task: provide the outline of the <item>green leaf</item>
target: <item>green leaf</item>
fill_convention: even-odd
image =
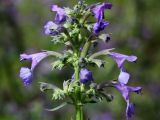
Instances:
[[[55,85],[43,82],[39,82],[40,84],[40,90],[43,92],[47,90],[54,90],[58,88],[58,87],[55,86]]]
[[[50,56],[61,57],[62,55],[63,54],[53,51],[41,50],[45,52]]]
[[[109,54],[111,50],[114,50],[114,48],[110,48],[112,49],[106,49],[95,53],[90,56],[89,59],[92,59],[97,57],[100,56]]]
[[[101,60],[97,59],[89,59],[90,62],[95,63],[100,69],[100,67],[104,67],[105,62]]]
[[[64,66],[64,65],[63,61],[59,60],[58,60],[53,63],[52,64],[52,68],[61,70]]]
[[[67,103],[65,102],[60,105],[54,108],[50,109],[46,109],[44,110],[50,111],[54,111],[58,110],[63,107],[67,105]]]
[[[111,102],[112,101],[114,97],[110,94],[105,94],[107,93],[100,92],[101,95],[109,102]]]
[[[58,88],[59,89],[55,89],[53,95],[52,94],[52,99],[57,100],[63,100],[61,99],[65,98],[65,92],[62,90]]]

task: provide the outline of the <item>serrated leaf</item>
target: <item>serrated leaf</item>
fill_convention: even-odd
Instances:
[[[64,63],[60,60],[58,60],[53,63],[52,64],[52,68],[61,70],[64,66]]]
[[[58,110],[63,107],[67,105],[67,103],[65,102],[60,105],[54,108],[50,109],[46,109],[44,110],[50,111],[54,111]]]

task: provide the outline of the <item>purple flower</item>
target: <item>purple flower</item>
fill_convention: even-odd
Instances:
[[[132,55],[129,56],[118,53],[114,52],[111,52],[110,55],[116,62],[117,63],[119,68],[122,68],[123,66],[124,61],[126,60],[130,62],[133,62],[137,60],[137,57]]]
[[[20,75],[19,75],[21,79],[22,79],[25,86],[29,85],[32,81],[33,77],[32,78],[32,73],[30,69],[25,67],[22,67],[20,70]]]
[[[31,54],[29,55],[25,54],[21,54],[20,57],[21,62],[23,60],[25,60],[32,61],[31,68],[32,72],[34,69],[41,60],[48,56],[49,55],[45,52],[41,52],[39,53]]]
[[[44,52],[40,52],[42,53],[37,53],[29,55],[25,54],[21,54],[20,57],[21,62],[23,60],[27,60],[32,62],[31,67],[31,69],[23,67],[20,69],[20,77],[23,81],[25,85],[27,85],[31,83],[33,78],[32,75],[33,77],[32,73],[35,68],[38,64],[38,62],[39,64],[41,60],[48,56],[48,54]]]
[[[104,10],[107,9],[111,9],[112,8],[112,4],[110,3],[101,3],[103,4],[93,5],[91,8],[91,10],[95,16],[95,18],[99,21],[97,22],[102,22],[102,21],[104,18]]]
[[[98,22],[94,24],[93,29],[94,33],[98,33],[103,30],[104,30],[107,25],[108,27],[109,22]]]
[[[85,68],[82,68],[80,72],[80,82],[84,84],[88,82],[93,81],[93,79],[92,72]],[[73,80],[75,78],[75,74],[73,74],[72,77]]]
[[[111,9],[112,5],[111,3],[104,3],[100,4],[91,6],[91,8],[90,8],[93,13],[94,14],[96,19],[97,19],[97,21],[94,25],[93,29],[94,33],[98,33],[103,30],[105,29],[105,27],[110,23],[106,22],[103,22],[104,16],[104,10],[107,9]]]
[[[66,19],[66,17],[64,9],[61,8],[56,5],[52,5],[51,8],[51,9],[53,12],[57,12],[55,18],[55,22],[60,23],[64,22]]]
[[[131,91],[132,92],[136,92],[137,94],[141,93],[141,89],[142,89],[141,87],[137,87],[127,86],[126,84],[128,83],[129,77],[130,75],[128,73],[121,71],[118,79],[118,83],[115,85],[114,86],[122,95],[125,100],[127,104],[126,113],[126,119],[128,120],[128,118],[132,116],[133,113],[134,115],[134,107],[133,103],[130,103],[129,96]]]
[[[58,26],[58,25],[51,21],[49,21],[45,24],[44,29],[44,31],[46,35],[57,35],[58,33],[58,32],[54,30],[57,30]]]
[[[93,80],[92,72],[85,68],[83,68],[82,70],[81,68],[80,75],[80,79],[81,83],[85,83],[84,84],[90,81],[94,81]]]

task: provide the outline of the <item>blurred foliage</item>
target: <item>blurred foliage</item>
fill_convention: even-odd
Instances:
[[[0,0],[0,77],[1,75],[0,84],[0,120],[54,120],[69,120],[73,115],[74,110],[72,106],[68,106],[56,112],[49,112],[45,111],[45,108],[51,108],[57,105],[56,101],[51,101],[51,94],[46,95],[40,92],[38,82],[43,81],[56,84],[61,87],[63,80],[69,79],[73,72],[70,68],[66,68],[61,71],[51,71],[50,64],[51,59],[48,59],[47,62],[43,62],[37,69],[35,73],[35,80],[31,86],[25,88],[19,78],[19,70],[22,65],[19,61],[19,54],[24,52],[31,53],[44,49],[49,50],[58,50],[56,51],[65,50],[61,46],[53,44],[48,37],[43,34],[43,26],[47,20],[53,20],[54,13],[50,12],[50,5],[54,3],[63,6],[71,6],[77,2],[76,0],[4,0]],[[139,85],[143,87],[143,92],[142,96],[132,95],[132,100],[136,105],[136,114],[132,119],[139,120],[158,120],[160,117],[160,106],[159,102],[160,96],[159,92],[160,90],[160,40],[160,20],[159,7],[160,1],[156,0],[107,0],[113,3],[113,9],[110,11],[106,11],[107,20],[111,22],[105,32],[112,33],[112,38],[110,42],[106,44],[99,42],[97,50],[114,47],[120,53],[137,55],[139,59],[136,64],[125,64],[127,69],[132,75],[130,82],[131,85]],[[109,120],[122,120],[125,116],[125,102],[118,92],[114,90],[109,90],[114,94],[115,98],[112,103],[105,103],[90,105],[89,103],[85,108],[85,116],[94,120],[103,120],[103,116]],[[89,68],[93,71],[95,80],[98,82],[116,78],[119,73],[114,62],[107,58],[106,59],[107,63],[104,69],[97,69]],[[105,2],[102,0],[87,0],[88,5],[98,2]]]

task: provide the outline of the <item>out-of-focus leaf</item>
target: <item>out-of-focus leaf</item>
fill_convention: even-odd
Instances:
[[[67,103],[65,102],[60,105],[54,108],[50,109],[46,109],[44,110],[50,111],[54,111],[58,110],[63,107],[67,105]]]
[[[96,64],[99,68],[102,67],[104,67],[105,62],[99,59],[89,59],[90,62],[91,60],[91,62]]]
[[[54,90],[58,88],[58,87],[55,86],[55,85],[43,82],[39,82],[40,84],[40,90],[43,92],[47,90]]]

